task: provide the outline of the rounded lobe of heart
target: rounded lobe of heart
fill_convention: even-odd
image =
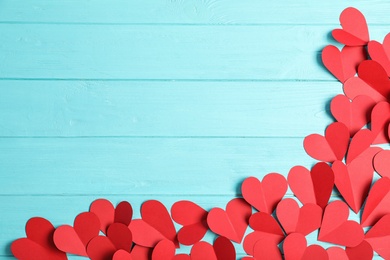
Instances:
[[[189,255],[183,254],[178,254],[174,256],[172,260],[191,260],[191,257]]]
[[[287,182],[284,176],[277,173],[270,173],[265,176],[261,183],[256,177],[250,177],[246,178],[242,184],[242,194],[245,200],[255,208],[259,211],[264,212],[271,214],[274,210],[278,202],[282,199],[285,194],[287,190]]]
[[[328,202],[332,192],[334,184],[334,174],[332,169],[327,163],[323,162],[319,162],[312,167],[311,172],[311,177],[313,185],[316,200],[316,204],[323,209],[328,205]]]
[[[345,95],[350,99],[354,99],[357,97],[362,95],[367,96],[374,100],[376,103],[387,100],[387,98],[383,96],[374,89],[367,83],[365,81],[358,77],[351,77],[344,82],[343,89]]]
[[[389,141],[388,131],[387,127],[389,126],[390,118],[390,105],[388,102],[384,101],[380,102],[373,108],[371,116],[371,130],[375,138],[373,142],[373,144],[379,144],[388,143]]]
[[[374,166],[376,171],[383,177],[389,177],[390,179],[390,168],[389,164],[390,160],[390,150],[383,150],[381,151],[375,155],[374,160]]]
[[[262,212],[257,212],[251,216],[249,220],[249,224],[253,230],[262,232],[270,234],[273,234],[284,237],[283,231],[282,230],[280,226],[276,220],[272,215]]]
[[[145,247],[135,244],[132,249],[131,253],[130,254],[132,258],[132,259],[137,260],[150,260],[152,256],[152,253],[153,249],[151,248]]]
[[[323,49],[322,54],[322,60],[325,67],[339,80],[343,83],[349,78],[354,76],[356,73],[356,69],[361,62],[366,59],[366,54],[364,49],[360,46],[355,47],[345,46],[340,52],[338,48],[332,45],[328,45]]]
[[[167,239],[166,237],[153,227],[141,219],[135,219],[129,224],[129,228],[132,234],[133,242],[143,247],[147,247],[151,248],[155,246],[158,242],[162,240]]]
[[[115,246],[112,243],[109,238],[102,236],[97,236],[92,239],[88,244],[87,249],[87,256],[92,260],[101,260],[112,259],[113,256],[116,250]]]
[[[105,235],[107,230],[107,229],[113,222],[114,224],[115,214],[115,209],[111,202],[105,199],[97,199],[91,203],[90,210],[90,212],[92,212],[99,218],[100,224],[100,229]]]
[[[84,212],[76,216],[73,227],[82,242],[85,246],[88,244],[91,239],[99,235],[100,226],[100,222],[98,217],[94,213],[90,212]]]
[[[307,247],[307,243],[306,239],[304,235],[299,233],[290,233],[285,239],[283,244],[283,248],[285,259],[286,260],[297,260],[302,259],[302,258]]]
[[[362,95],[356,97],[351,101],[345,96],[340,94],[334,97],[331,102],[330,107],[331,112],[334,117],[337,121],[342,123],[346,125],[350,132],[350,135],[353,136],[364,126],[370,121],[370,117],[371,111],[373,107],[376,103],[373,99],[368,96]]]
[[[363,212],[361,219],[361,225],[364,227],[372,226],[383,216],[390,213],[390,179],[387,177],[382,177],[374,183],[369,192]]]
[[[114,216],[114,223],[121,223],[128,226],[130,223],[132,219],[133,214],[133,210],[131,205],[130,203],[126,201],[122,201],[116,206]]]
[[[168,211],[164,205],[160,202],[156,200],[150,200],[143,203],[141,207],[141,215],[143,220],[155,229],[160,233],[167,239],[172,241],[178,249],[179,245],[177,238],[176,230]]]
[[[204,236],[208,230],[208,226],[206,220],[200,222],[185,226],[182,227],[179,231],[177,235],[178,236],[178,240],[181,244],[186,245],[192,245],[195,243],[200,241]]]
[[[272,244],[277,245],[282,242],[283,238],[284,240],[284,235],[270,233],[266,233],[261,231],[255,231],[245,236],[243,244],[243,248],[245,252],[249,255],[253,255],[254,253],[254,247],[256,243],[256,242],[266,240],[270,242],[272,242]]]
[[[132,246],[133,241],[132,240],[132,234],[129,228],[125,225],[121,223],[115,223],[111,224],[107,231],[107,237],[109,238],[116,248],[118,250],[122,249],[128,251],[129,253]]]
[[[173,242],[165,239],[158,242],[153,251],[152,256],[152,260],[167,260],[172,259],[175,255],[176,248]]]
[[[354,247],[358,245],[363,241],[364,237],[364,233],[362,227],[358,223],[354,221],[348,220],[349,212],[349,208],[344,202],[340,201],[334,201],[327,206],[324,213],[323,219],[318,238],[319,241],[328,242],[345,246]]]
[[[327,251],[322,247],[318,245],[312,245],[308,247],[307,247],[303,255],[301,260],[310,260],[314,259],[319,260],[329,260],[329,257]]]
[[[351,163],[351,162],[365,151],[370,148],[370,146],[374,140],[374,136],[370,130],[366,129],[361,129],[355,134],[351,140],[348,151],[347,159],[346,160],[347,164]]]
[[[366,241],[372,246],[373,250],[379,254],[379,255],[385,259],[390,259],[390,246],[389,248],[390,240],[390,214],[387,214],[382,217],[366,234]]]
[[[248,220],[252,213],[252,209],[250,205],[245,202],[245,200],[238,198],[232,200],[227,204],[226,211],[222,209],[218,208],[213,208],[209,213],[207,217],[207,222],[210,229],[215,233],[225,237],[238,243],[240,243],[243,237],[245,232],[248,225]]]
[[[332,36],[339,42],[351,46],[355,46],[366,45],[369,40],[369,36],[368,27],[364,16],[358,9],[351,7],[347,7],[349,8],[344,9],[340,16],[340,23],[343,29],[337,29],[332,31]]]
[[[120,249],[121,250],[116,251],[113,256],[112,259],[113,260],[131,260],[133,259],[130,253],[124,250]]]
[[[267,259],[278,260],[282,260],[282,256],[280,251],[277,245],[276,245],[271,241],[266,239],[262,239],[262,240],[257,241],[254,246],[253,255],[255,259]]]
[[[355,247],[347,247],[345,251],[349,259],[369,260],[373,259],[373,250],[371,246],[367,241],[363,240],[360,244]]]
[[[376,41],[370,41],[368,44],[368,51],[370,55],[371,59],[379,63],[385,70],[388,76],[390,76],[390,66],[389,53],[390,55],[389,42],[390,39],[389,34],[386,35],[383,45],[380,43]]]
[[[191,255],[191,260],[217,260],[217,257],[214,251],[214,250],[213,246],[206,242],[202,241],[201,241],[199,242],[198,242],[192,247],[190,255]]]
[[[208,212],[196,204],[190,201],[183,200],[174,203],[171,208],[171,214],[174,221],[184,226],[185,225],[189,225],[197,223],[207,218],[207,214]]]
[[[358,70],[358,76],[372,88],[381,95],[385,98],[388,99],[390,94],[390,81],[385,70],[378,62],[371,60],[365,60],[359,65]]]
[[[328,254],[329,260],[349,260],[349,258],[345,250],[339,247],[331,247],[326,250]]]
[[[302,204],[312,203],[316,204],[316,199],[312,180],[311,175],[309,170],[302,166],[294,166],[294,167],[290,169],[287,179],[290,187],[295,196],[297,197]]]
[[[279,221],[284,229],[285,233],[288,234],[296,232],[305,235],[307,235],[321,226],[322,210],[318,205],[314,204],[305,204],[300,209],[297,202],[293,199],[288,198],[283,200],[278,204],[276,212]]]
[[[218,237],[214,242],[213,246],[214,250],[215,253],[218,260],[236,260],[236,255],[235,248],[231,241],[228,239],[224,237]]]

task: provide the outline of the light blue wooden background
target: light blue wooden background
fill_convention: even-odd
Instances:
[[[147,199],[159,199],[169,207],[175,200],[190,199],[209,209],[215,206],[223,207],[228,200],[240,194],[240,182],[250,174],[260,178],[271,171],[286,175],[291,167],[298,164],[310,167],[315,162],[306,155],[302,147],[303,137],[314,132],[321,133],[332,120],[328,110],[330,98],[341,92],[341,85],[320,64],[320,50],[332,42],[329,32],[338,25],[339,14],[344,8],[352,5],[364,12],[370,25],[372,38],[382,40],[390,28],[390,2],[386,1],[226,0],[201,1],[125,0],[56,1],[50,0],[0,0],[0,216],[0,260],[11,259],[9,247],[12,240],[24,236],[24,223],[32,216],[44,216],[57,225],[72,222],[77,213],[87,210],[91,201],[102,196],[116,202],[128,199],[133,205],[137,218],[140,204]]]

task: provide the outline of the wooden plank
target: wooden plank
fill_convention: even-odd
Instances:
[[[0,34],[2,38],[0,49],[0,78],[11,79],[100,79],[193,80],[291,80],[317,80],[336,81],[322,65],[320,59],[320,50],[329,43],[328,35],[333,26],[231,26],[228,30],[222,26],[169,26],[99,25],[93,26],[89,25],[11,24],[0,24]],[[388,33],[388,26],[379,26],[371,29],[373,38],[381,39]]]
[[[3,210],[2,217],[6,220],[12,219],[14,221],[0,221],[0,229],[4,231],[0,236],[0,244],[7,246],[0,249],[0,255],[5,256],[11,255],[9,248],[10,243],[14,239],[25,236],[24,230],[24,226],[27,220],[33,216],[40,216],[49,219],[55,227],[64,224],[72,224],[75,216],[84,211],[88,211],[90,203],[94,200],[101,197],[97,196],[0,196],[0,202]],[[116,204],[123,200],[127,200],[132,204],[134,213],[133,218],[140,218],[139,209],[143,202],[149,199],[157,199],[164,203],[169,210],[172,204],[180,199],[193,201],[208,210],[214,207],[218,207],[225,208],[226,203],[234,197],[224,196],[185,196],[175,197],[167,195],[151,195],[145,196],[120,195],[104,197]],[[326,248],[335,245],[317,241],[317,232],[313,232],[307,238],[310,244],[314,243],[322,245]],[[236,250],[241,257],[245,255],[241,244],[235,244]],[[206,236],[204,240],[211,242],[215,237],[210,231]],[[349,218],[359,222],[359,216],[351,211]],[[189,247],[182,246],[177,252],[188,253]],[[176,225],[176,229],[180,230],[180,225]],[[247,233],[252,232],[249,227]],[[381,259],[376,256],[376,259]]]
[[[101,0],[79,1],[75,0],[59,1],[42,0],[26,1],[2,0],[0,4],[0,22],[71,23],[154,23],[199,24],[319,24],[327,23],[337,25],[339,13],[348,6],[353,6],[360,9],[367,17],[370,24],[383,23],[389,24],[388,13],[390,2],[376,0],[367,2],[363,0],[355,1],[314,1],[298,0],[294,1],[280,0],[278,2],[249,0],[242,1],[228,0],[196,1],[198,0],[175,1],[147,0],[149,1],[135,0],[130,1],[124,0],[115,0],[109,1]]]
[[[123,81],[37,81],[1,80],[0,86],[0,136],[61,136],[66,137],[87,136],[224,136],[303,137],[314,132],[323,133],[325,128],[332,120],[328,108],[331,98],[341,92],[342,86],[337,82],[167,82]]]
[[[49,196],[55,194],[169,194],[173,195],[188,194],[225,194],[233,196],[240,193],[240,185],[245,177],[254,176],[261,178],[269,172],[277,172],[286,175],[291,167],[300,164],[310,168],[315,162],[303,151],[301,138],[0,138],[1,151],[0,156],[0,194],[45,194]]]

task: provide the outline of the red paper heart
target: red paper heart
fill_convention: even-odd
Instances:
[[[372,147],[367,150],[364,154],[353,160],[350,164],[346,165],[340,161],[335,161],[332,166],[333,171],[335,176],[335,184],[340,193],[344,199],[356,214],[362,207],[363,203],[367,196],[372,182],[374,170],[373,168],[372,161],[374,157],[381,149],[377,147]]]
[[[370,55],[371,59],[377,62],[384,68],[387,73],[388,76],[390,76],[390,58],[389,60],[390,54],[390,34],[389,32],[384,39],[383,44],[380,43],[376,41],[370,41],[368,44],[368,51]]]
[[[179,246],[175,228],[169,213],[166,208],[161,202],[154,200],[150,200],[143,203],[141,207],[141,213],[142,219],[138,219],[131,221],[129,227],[131,231],[133,236],[133,241],[137,244],[146,247],[154,247],[158,242],[162,240],[167,239],[173,242],[177,248]]]
[[[363,47],[355,47],[345,46],[340,52],[338,48],[332,45],[328,45],[323,49],[322,54],[322,61],[325,67],[339,80],[343,83],[348,79],[352,77],[356,74],[357,70],[359,64],[366,59],[366,53]]]
[[[121,223],[125,225],[129,225],[132,219],[133,211],[131,206],[127,201],[123,201],[118,204],[115,209],[111,202],[105,199],[97,199],[91,203],[90,211],[96,214],[100,221],[101,227],[101,231],[106,235],[107,228],[113,223]]]
[[[361,219],[361,225],[364,227],[373,226],[379,219],[385,215],[390,213],[390,179],[387,177],[383,177],[376,181],[370,190],[367,198]]]
[[[374,160],[373,159],[375,169],[382,177],[386,177],[390,178],[390,164],[389,166],[390,158],[390,150],[382,150],[375,155]]]
[[[354,221],[348,220],[349,212],[349,208],[344,202],[340,201],[334,201],[326,207],[324,212],[323,219],[318,238],[319,241],[328,242],[345,246],[354,247],[358,245],[362,242],[364,238],[364,234],[363,230],[359,224]]]
[[[344,249],[343,249],[339,247],[331,247],[326,250],[328,254],[329,258],[329,260],[349,260],[349,258]]]
[[[179,201],[174,203],[171,209],[171,213],[173,220],[183,226],[178,233],[178,241],[182,244],[187,245],[191,245],[199,241],[203,238],[206,233],[208,229],[207,222],[207,216],[208,212],[196,204],[190,201]]]
[[[320,246],[316,245],[312,245],[307,248],[307,242],[305,236],[299,233],[292,233],[286,237],[283,244],[283,248],[285,260],[310,260],[314,259],[319,260],[327,260],[329,259],[327,251]]]
[[[347,80],[344,85],[344,92],[350,99],[354,99],[356,97],[360,95],[365,95],[371,97],[375,102],[386,101],[390,96],[390,81],[384,68],[378,63],[372,60],[368,60],[361,62],[358,68],[358,77],[353,77]]]
[[[369,34],[367,25],[366,20],[363,14],[357,9],[352,7],[347,7],[349,8],[344,9],[340,16],[340,23],[343,29],[336,29],[332,31],[332,36],[339,42],[346,45],[351,46],[359,46],[366,45],[369,40]]]
[[[390,214],[386,214],[388,215],[385,215],[369,230],[366,235],[366,240],[372,247],[375,251],[376,252],[385,259],[390,259],[390,246],[389,248],[390,242]]]
[[[332,114],[338,122],[343,123],[349,130],[352,137],[357,132],[370,121],[370,117],[372,109],[376,103],[372,98],[363,95],[355,97],[351,102],[349,98],[343,95],[338,95],[333,98],[330,105],[330,109]]]
[[[28,220],[26,224],[26,238],[21,238],[14,241],[11,246],[11,252],[17,259],[24,260],[38,259],[45,260],[66,260],[67,258],[65,253],[57,249],[54,243],[53,238],[53,234],[55,230],[54,226],[47,220],[39,217],[35,217]]]
[[[278,246],[271,241],[265,238],[262,239],[257,241],[254,246],[253,253],[254,259],[267,259],[278,260],[282,260],[282,256]]]
[[[304,205],[300,208],[297,202],[294,199],[288,198],[283,200],[279,203],[277,207],[276,212],[277,217],[283,228],[286,234],[295,233],[300,233],[304,235],[308,235],[309,234],[320,227],[321,223],[322,215],[322,209],[318,205],[310,203]]]
[[[304,139],[304,148],[308,155],[316,159],[321,161],[332,162],[336,160],[342,160],[346,153],[348,146],[350,138],[349,130],[344,124],[339,122],[335,122],[328,126],[325,132],[325,137],[318,134],[312,134],[308,136]]]
[[[107,236],[113,244],[117,250],[121,249],[130,252],[133,243],[132,240],[132,234],[129,228],[125,225],[121,223],[114,223],[109,226],[109,227],[107,231]]]
[[[258,241],[262,241],[266,240],[275,246],[279,244],[285,237],[283,232],[280,226],[272,215],[262,212],[257,212],[251,216],[249,220],[251,228],[255,230],[255,231],[247,235],[245,238],[243,245],[245,252],[250,255],[254,255],[254,249],[255,245]]]
[[[131,255],[132,259],[137,260],[150,260],[152,256],[152,248],[145,247],[137,245],[134,245],[131,251]]]
[[[302,204],[313,203],[319,205],[323,210],[328,203],[334,184],[334,174],[332,170],[329,165],[323,162],[315,164],[310,172],[305,168],[301,166],[296,166],[291,169],[288,175],[288,182],[291,189],[295,196],[299,199]]]
[[[202,241],[201,241],[199,242],[198,242],[192,247],[190,255],[191,255],[191,260],[217,260],[217,255],[216,257],[215,252],[213,246],[206,242]]]
[[[282,199],[286,192],[288,186],[285,177],[276,173],[266,174],[261,183],[257,178],[253,177],[249,177],[245,179],[241,186],[242,194],[245,200],[255,208],[259,211],[264,212],[271,214],[274,210],[279,201]]]
[[[112,258],[112,260],[131,260],[133,259],[130,253],[124,250],[119,250],[115,252]]]
[[[236,260],[236,253],[235,248],[231,241],[228,239],[224,237],[218,237],[214,242],[213,246],[216,256],[218,260]]]
[[[371,246],[367,241],[363,240],[360,244],[355,247],[347,247],[346,250],[345,250],[348,257],[348,259],[370,260],[373,258],[373,250]]]
[[[92,239],[89,242],[86,250],[89,258],[92,260],[103,260],[112,259],[113,256],[116,251],[116,249],[114,245],[110,240],[108,237],[102,236],[97,236]]]
[[[347,164],[351,163],[354,159],[361,155],[369,149],[374,139],[374,135],[373,134],[370,130],[366,129],[361,129],[363,130],[360,130],[355,134],[351,140],[348,151],[347,158],[346,160]],[[371,155],[371,152],[368,152],[368,155]]]
[[[243,237],[245,232],[248,225],[249,217],[251,216],[252,210],[251,206],[245,202],[246,201],[240,198],[232,199],[226,206],[226,211],[220,208],[213,208],[209,213],[207,217],[207,222],[210,229],[215,233],[225,237],[238,243],[240,243]]]
[[[389,143],[388,128],[390,121],[390,105],[388,102],[384,101],[380,102],[373,108],[371,116],[371,130],[375,138],[373,142],[373,144],[378,144]]]
[[[168,260],[173,259],[173,258],[175,255],[176,248],[174,243],[172,241],[168,240],[160,240],[162,241],[158,242],[153,251],[152,256],[152,260]]]
[[[99,235],[100,223],[98,217],[94,213],[90,212],[85,212],[80,214],[75,218],[73,227],[66,225],[61,226],[56,229],[54,233],[53,239],[55,244],[57,248],[64,252],[83,256],[87,256],[86,247],[90,240],[95,237]]]

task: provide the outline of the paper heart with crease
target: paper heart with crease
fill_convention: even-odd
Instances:
[[[53,238],[53,234],[55,230],[54,226],[47,220],[43,218],[38,217],[34,217],[27,221],[25,230],[26,234],[26,238],[21,238],[14,241],[11,245],[11,252],[17,259],[24,260],[38,259],[45,260],[66,260],[67,258],[65,253],[57,249],[54,243]]]
[[[344,246],[353,247],[357,246],[363,241],[364,237],[364,233],[362,227],[356,222],[348,219],[349,214],[349,210],[348,205],[341,201],[335,201],[327,205],[325,209],[321,226],[320,231],[317,239],[324,242],[328,242]]]
[[[360,244],[354,247],[347,247],[345,250],[348,257],[348,259],[370,260],[373,259],[373,249],[372,247],[367,241],[363,240]]]
[[[100,222],[98,217],[94,213],[90,212],[85,212],[76,216],[73,227],[68,225],[63,225],[57,228],[54,233],[53,238],[55,244],[57,248],[64,252],[83,256],[87,256],[86,248],[91,239],[98,236],[100,228]]]
[[[373,60],[379,63],[385,70],[388,76],[390,76],[390,34],[389,32],[384,39],[383,44],[380,43],[376,41],[370,41],[368,44],[368,51],[371,58]]]
[[[375,138],[373,142],[373,144],[380,144],[389,143],[388,128],[390,121],[390,103],[383,101],[375,105],[372,111],[371,116],[371,130]]]
[[[356,97],[350,102],[349,98],[343,95],[336,95],[332,100],[330,105],[330,109],[333,116],[337,121],[342,123],[349,129],[351,137],[370,121],[371,111],[376,103],[373,99],[367,96],[361,95]]]
[[[229,201],[226,207],[226,211],[220,208],[215,208],[211,209],[207,217],[207,222],[210,230],[217,234],[225,237],[235,242],[240,243],[243,237],[248,226],[249,219],[252,213],[252,208],[245,200],[240,198],[236,198]]]
[[[347,152],[348,146],[350,139],[350,135],[349,130],[344,124],[339,122],[336,122],[329,125],[326,130],[324,136],[317,134],[312,134],[304,138],[304,148],[307,154],[313,158],[322,161],[328,162],[332,162],[336,160],[342,160]]]
[[[96,236],[89,242],[86,249],[89,259],[94,260],[101,260],[112,259],[115,252],[116,252],[116,248],[109,238],[104,236]]]
[[[334,174],[330,166],[324,162],[320,162],[313,166],[311,171],[302,166],[296,166],[291,169],[288,175],[288,183],[292,191],[302,204],[312,203],[319,205],[323,210],[328,203],[329,199],[331,195],[334,184]]]
[[[253,259],[264,259],[281,260],[283,259],[279,248],[278,245],[274,244],[273,241],[270,241],[265,238],[261,238],[263,239],[257,241],[254,246],[253,253]]]
[[[368,27],[364,16],[358,9],[351,7],[347,7],[349,8],[344,9],[340,16],[340,23],[343,29],[335,29],[332,31],[332,35],[336,41],[349,46],[359,46],[366,45],[369,40],[369,36]]]
[[[390,150],[382,150],[376,154],[373,160],[375,170],[383,177],[387,177],[390,178],[390,164],[389,166],[390,158]]]
[[[361,62],[358,68],[358,77],[353,77],[347,80],[344,84],[343,89],[346,96],[352,99],[360,95],[365,95],[370,97],[376,102],[386,101],[390,96],[390,81],[385,70],[380,64],[375,61],[371,60],[368,60]]]
[[[286,238],[283,244],[283,248],[285,260],[310,260],[314,259],[319,260],[328,260],[329,258],[327,251],[319,245],[311,245],[307,248],[307,242],[305,236],[299,233],[290,233]]]
[[[260,212],[265,212],[271,214],[274,210],[279,201],[282,199],[286,192],[288,187],[285,177],[277,173],[270,173],[265,176],[261,182],[257,178],[253,177],[249,177],[245,179],[241,186],[242,194],[245,200]]]
[[[367,196],[372,182],[374,171],[372,161],[374,157],[381,149],[377,147],[371,147],[362,154],[362,155],[356,158],[350,163],[347,165],[340,161],[335,161],[332,166],[333,171],[335,176],[335,184],[340,193],[344,199],[355,213],[358,213],[362,206]]]
[[[96,214],[100,221],[101,227],[101,231],[106,234],[107,229],[111,224],[116,223],[121,223],[125,225],[129,225],[132,219],[133,212],[131,204],[125,201],[120,202],[115,208],[109,200],[103,199],[97,199],[91,203],[90,207],[90,211]]]
[[[382,177],[374,183],[369,192],[361,218],[361,225],[364,227],[372,226],[382,217],[387,214],[390,214],[390,179],[387,177]]]
[[[186,245],[191,245],[201,240],[204,236],[208,230],[207,219],[208,212],[196,204],[190,201],[186,201],[182,200],[184,201],[179,201],[173,204],[171,208],[171,213],[173,220],[183,226],[179,231],[177,235],[179,243]]]
[[[366,59],[366,52],[362,46],[355,47],[345,46],[341,51],[336,47],[332,45],[327,45],[322,51],[322,61],[324,65],[337,79],[343,83],[347,80],[355,75],[359,64]]]
[[[372,160],[371,152],[367,150],[369,150],[372,143],[375,137],[371,130],[365,129],[361,129],[354,135],[350,142],[347,156],[346,161],[347,164],[351,163],[353,160],[361,155],[367,156],[370,156]],[[365,155],[363,154],[366,152],[368,153]]]
[[[276,215],[284,230],[286,234],[295,233],[300,233],[304,235],[308,235],[309,234],[320,227],[321,223],[322,215],[322,209],[318,205],[311,203],[305,204],[300,208],[297,202],[294,199],[288,198],[279,202],[276,211]]]
[[[231,241],[228,239],[224,237],[218,237],[214,242],[213,247],[218,260],[236,260],[236,253],[235,248]]]
[[[254,250],[255,244],[259,241],[267,241],[267,245],[270,243],[276,246],[285,238],[284,234],[282,229],[276,220],[272,215],[262,212],[257,212],[251,216],[249,222],[251,227],[254,231],[246,236],[243,243],[243,247],[246,253],[250,255],[254,255]]]
[[[168,211],[164,205],[160,202],[156,200],[148,200],[142,204],[141,209],[141,215],[142,219],[138,219],[132,220],[129,226],[133,236],[133,241],[138,245],[146,247],[153,247],[160,241],[166,239],[172,241],[176,247],[180,247],[177,239],[176,230]]]
[[[381,218],[378,221],[366,234],[365,240],[372,246],[373,250],[379,254],[379,255],[385,259],[390,259],[390,246],[389,248],[390,242],[390,214],[386,214]]]

